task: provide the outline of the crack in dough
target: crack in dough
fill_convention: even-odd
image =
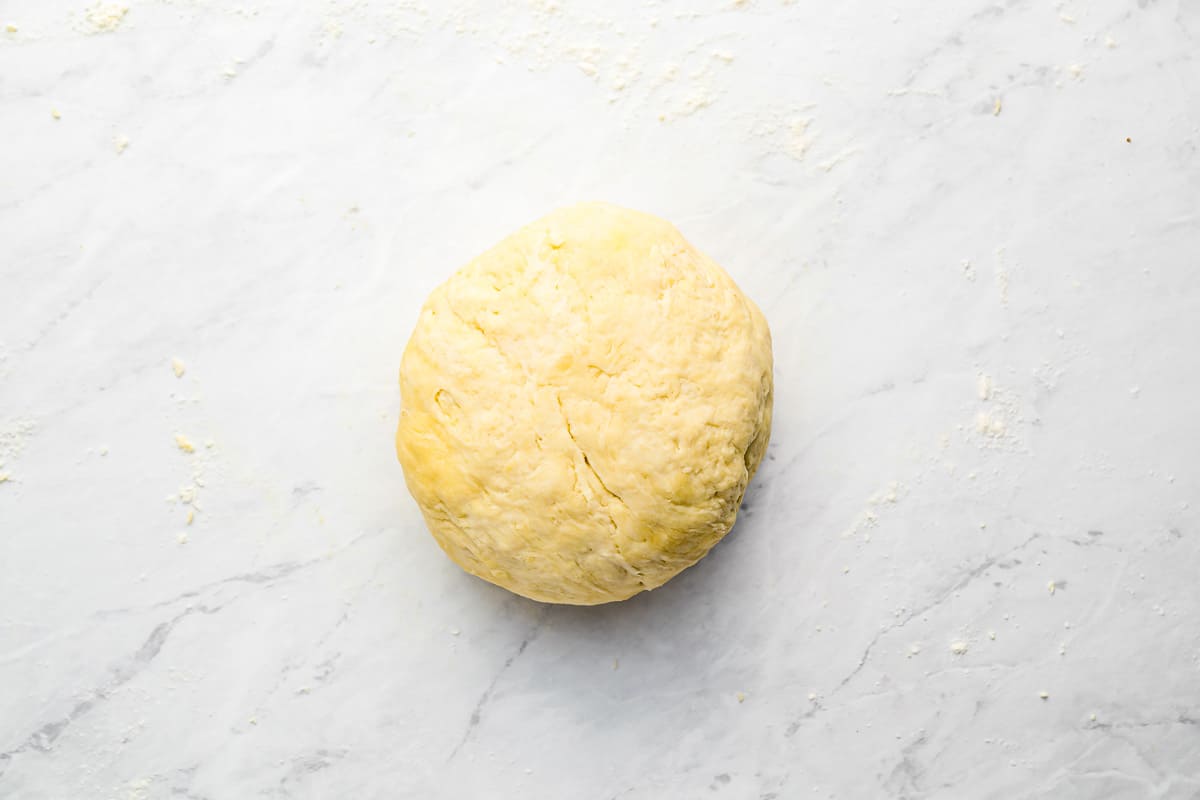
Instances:
[[[590,461],[587,454],[577,440],[572,431],[570,422],[562,406],[561,398],[555,397],[568,436],[571,440],[583,462],[604,492],[628,511],[628,507],[619,495],[610,489]],[[608,507],[607,502],[601,500],[601,506],[608,518],[613,534],[610,541],[617,555],[631,574],[636,576],[640,585],[644,586],[640,572],[624,558],[617,535],[619,531],[619,525]],[[577,481],[574,490],[584,496],[585,502],[588,498],[578,488]]]

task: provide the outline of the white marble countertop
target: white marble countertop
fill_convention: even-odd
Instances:
[[[890,5],[756,0],[498,3],[422,0],[127,0],[128,7],[53,1],[0,5],[0,240],[0,763],[4,798],[980,798],[1195,798],[1200,790],[1200,417],[1193,408],[1200,383],[1200,4],[1189,0],[908,0]],[[775,436],[734,533],[704,561],[663,588],[623,604],[590,609],[538,606],[464,575],[426,534],[392,451],[398,358],[425,294],[468,258],[553,206],[602,198],[670,218],[763,306],[774,331],[777,379]]]

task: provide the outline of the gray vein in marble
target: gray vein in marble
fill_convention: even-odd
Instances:
[[[346,748],[338,748],[334,749],[322,748],[310,753],[292,759],[288,770],[279,780],[278,786],[269,794],[280,797],[292,797],[292,786],[296,784],[302,785],[313,774],[328,769],[343,760],[351,751]]]
[[[933,598],[919,608],[910,611],[897,622],[883,627],[872,638],[868,643],[853,670],[844,677],[833,690],[835,694],[846,686],[866,666],[872,651],[884,635],[901,628],[914,619],[919,617],[950,599],[960,590],[995,566],[1003,567],[1011,557],[1043,535],[1039,533],[1033,533],[1020,544],[999,555],[986,558],[979,564],[964,571],[947,587],[936,593]]]
[[[99,686],[87,691],[85,699],[77,702],[65,716],[44,724],[28,735],[21,744],[14,748],[0,753],[0,777],[2,777],[13,757],[29,750],[48,752],[52,750],[57,739],[66,731],[68,727],[111,696],[113,692],[130,681],[149,666],[159,654],[173,630],[185,619],[194,614],[212,615],[219,612],[225,606],[221,605],[216,607],[192,606],[154,628],[137,651],[109,670],[109,678]]]
[[[21,744],[10,750],[0,753],[0,778],[13,757],[28,750],[50,752],[55,742],[70,725],[105,700],[117,689],[127,683],[148,667],[161,650],[170,634],[181,621],[195,613],[210,615],[219,612],[229,604],[238,601],[238,596],[216,606],[190,605],[174,617],[156,626],[136,652],[110,670],[109,678],[102,685],[87,692],[85,699],[78,701],[67,715],[51,722],[46,723],[27,736]],[[161,608],[198,597],[213,589],[232,584],[245,583],[269,586],[293,574],[320,563],[326,562],[363,541],[379,535],[380,531],[359,535],[333,553],[302,561],[274,564],[260,570],[216,581],[148,606],[145,610]],[[94,616],[99,619],[137,612],[133,607],[98,611]],[[334,628],[338,628],[348,615],[344,613]]]
[[[359,534],[332,552],[304,560],[281,562],[269,565],[255,571],[237,575],[211,582],[186,591],[172,597],[154,602],[144,607],[131,607],[103,609],[94,613],[93,618],[100,619],[136,613],[172,606],[184,600],[191,600],[224,586],[244,584],[271,586],[290,576],[329,561],[359,544],[383,534],[383,529],[371,532]]]
[[[470,739],[482,720],[484,711],[489,703],[498,684],[505,674],[525,652],[529,645],[537,639],[540,634],[548,612],[548,607],[539,610],[537,620],[513,653],[509,655],[503,664],[493,677],[488,686],[481,695],[472,711],[467,724],[459,741],[452,750],[446,760],[448,762],[453,761]]]
[[[333,624],[312,643],[310,653],[301,658],[291,660],[283,664],[276,679],[268,690],[264,693],[259,705],[264,705],[275,695],[293,673],[305,665],[311,663],[312,659],[351,619],[350,610],[366,588],[375,582],[383,565],[382,562],[377,562],[367,577],[357,587],[352,597],[346,602],[346,606]],[[323,656],[322,660],[312,665],[313,671],[312,680],[320,686],[325,686],[336,672],[338,663],[342,656],[341,650]]]
[[[927,743],[927,736],[923,732],[911,742],[903,747],[900,753],[900,759],[883,783],[885,787],[899,797],[908,797],[910,792],[922,792],[921,781],[925,774],[924,765],[918,760],[917,756],[919,749]]]
[[[27,350],[32,350],[58,327],[89,301],[95,294],[108,280],[108,276],[104,275],[93,281],[84,292],[66,302],[64,306],[35,332],[31,339],[22,346]]]

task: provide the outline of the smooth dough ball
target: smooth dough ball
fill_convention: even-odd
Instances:
[[[691,246],[673,226],[657,217],[595,202],[561,209],[523,228],[461,269],[429,296],[403,357],[400,374],[402,409],[395,443],[408,485],[440,547],[464,570],[516,593],[539,601],[587,605],[619,600],[659,586],[699,560],[731,529],[748,482],[762,459],[769,437],[772,403],[772,345],[764,316],[718,265]]]

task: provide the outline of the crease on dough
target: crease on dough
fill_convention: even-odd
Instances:
[[[566,434],[575,447],[581,459],[604,493],[623,506],[628,513],[633,513],[618,494],[611,490],[594,466],[575,436],[558,392],[564,387],[540,382],[528,366],[510,355],[495,337],[488,332],[478,320],[465,317],[458,309],[447,292],[442,292],[440,298],[445,309],[465,327],[477,332],[492,350],[505,360],[514,371],[523,377],[530,396],[530,402],[534,404],[536,392],[551,391],[562,418]],[[625,570],[636,579],[640,587],[646,587],[641,573],[625,557],[621,549],[618,534],[621,527],[603,500],[600,505],[608,519],[613,533],[609,541]],[[443,499],[441,504],[445,512],[444,519],[477,547],[479,543],[471,533],[454,519]],[[576,558],[574,562],[582,575],[597,589],[601,591],[605,589]],[[576,470],[573,490],[586,501],[589,497],[580,489]],[[542,449],[542,436],[535,430],[538,449]],[[572,279],[583,296],[582,289],[572,275]],[[481,492],[487,493],[486,487],[480,487]]]
[[[588,457],[582,446],[575,437],[568,417],[562,404],[561,397],[556,394],[555,399],[562,417],[567,435],[575,446],[579,456],[603,491],[612,499],[621,504],[631,516],[635,516],[623,499],[616,493],[609,488]],[[644,589],[645,585],[642,574],[626,559],[620,545],[618,534],[620,530],[620,526],[608,507],[606,502],[602,501],[601,505],[610,522],[613,534],[610,538],[610,543],[630,574],[636,576],[638,582]],[[576,482],[575,489],[582,495]]]

